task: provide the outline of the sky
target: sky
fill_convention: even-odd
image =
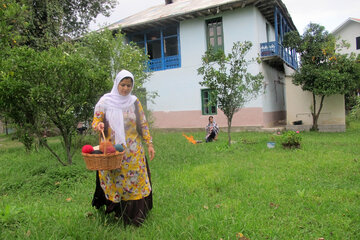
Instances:
[[[303,34],[305,28],[310,22],[319,24],[325,27],[327,31],[331,32],[343,23],[350,17],[356,18],[360,18],[360,0],[281,0],[286,6],[292,18],[292,19],[300,34]],[[96,22],[91,23],[90,30],[95,30],[100,27],[105,26],[153,6],[163,4],[166,0],[118,0],[118,4],[116,8],[112,10],[112,13],[110,17],[99,16],[96,20]]]

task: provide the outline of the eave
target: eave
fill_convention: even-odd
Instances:
[[[181,0],[167,5],[161,5],[153,7],[132,16],[128,17],[108,26],[109,29],[114,30],[120,29],[125,33],[130,33],[142,31],[153,28],[164,27],[175,24],[179,24],[179,22],[195,18],[212,16],[220,13],[250,6],[254,6],[257,7],[264,17],[274,26],[274,7],[277,6],[283,13],[292,29],[297,30],[285,6],[281,0],[205,0]],[[174,10],[180,10],[178,12]]]

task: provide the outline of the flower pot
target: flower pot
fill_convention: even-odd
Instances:
[[[274,142],[267,142],[267,147],[270,148],[275,148],[275,144],[277,143]]]

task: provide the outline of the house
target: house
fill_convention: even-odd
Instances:
[[[360,19],[354,18],[348,18],[348,19],[332,31],[332,32],[335,36],[339,37],[339,40],[345,40],[348,44],[349,42],[350,46],[347,50],[346,48],[341,50],[341,53],[351,53],[360,54]]]
[[[308,129],[312,122],[312,116],[309,107],[312,103],[312,97],[310,93],[302,91],[300,87],[295,86],[291,84],[291,80],[289,77],[286,84],[287,88],[286,92],[287,98],[286,97],[287,107],[287,129]],[[345,123],[345,100],[344,95],[334,95],[325,98],[324,107],[320,115],[319,122],[319,131],[345,131],[346,128]],[[339,51],[344,54],[347,53],[347,54],[351,53],[360,54],[360,19],[352,18],[348,18],[347,20],[332,31],[331,33],[340,38],[338,41],[345,40],[350,44],[350,48],[343,48]],[[302,120],[303,124],[301,127],[292,125],[291,123]]]
[[[224,49],[225,53],[230,52],[234,42],[247,40],[252,42],[253,46],[248,55],[249,58],[260,56],[262,60],[261,65],[255,64],[251,65],[249,70],[252,74],[263,73],[264,77],[264,93],[248,103],[234,115],[232,123],[233,128],[260,129],[286,123],[287,113],[285,90],[286,77],[298,66],[295,51],[283,47],[282,42],[285,32],[297,30],[285,6],[281,0],[165,0],[164,4],[150,8],[108,26],[112,30],[121,29],[128,39],[144,49],[150,58],[149,67],[153,72],[150,79],[146,84],[147,91],[155,91],[159,94],[154,103],[148,103],[148,108],[152,110],[155,127],[163,129],[196,129],[203,128],[207,124],[209,115],[215,115],[216,120],[220,127],[227,127],[227,118],[217,107],[208,105],[211,89],[207,89],[198,85],[203,76],[197,74],[197,70],[201,65],[201,58],[210,45],[216,48]]]

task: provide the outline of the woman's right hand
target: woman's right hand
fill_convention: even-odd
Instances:
[[[103,122],[99,122],[97,126],[97,130],[100,131],[104,131],[104,123]]]

